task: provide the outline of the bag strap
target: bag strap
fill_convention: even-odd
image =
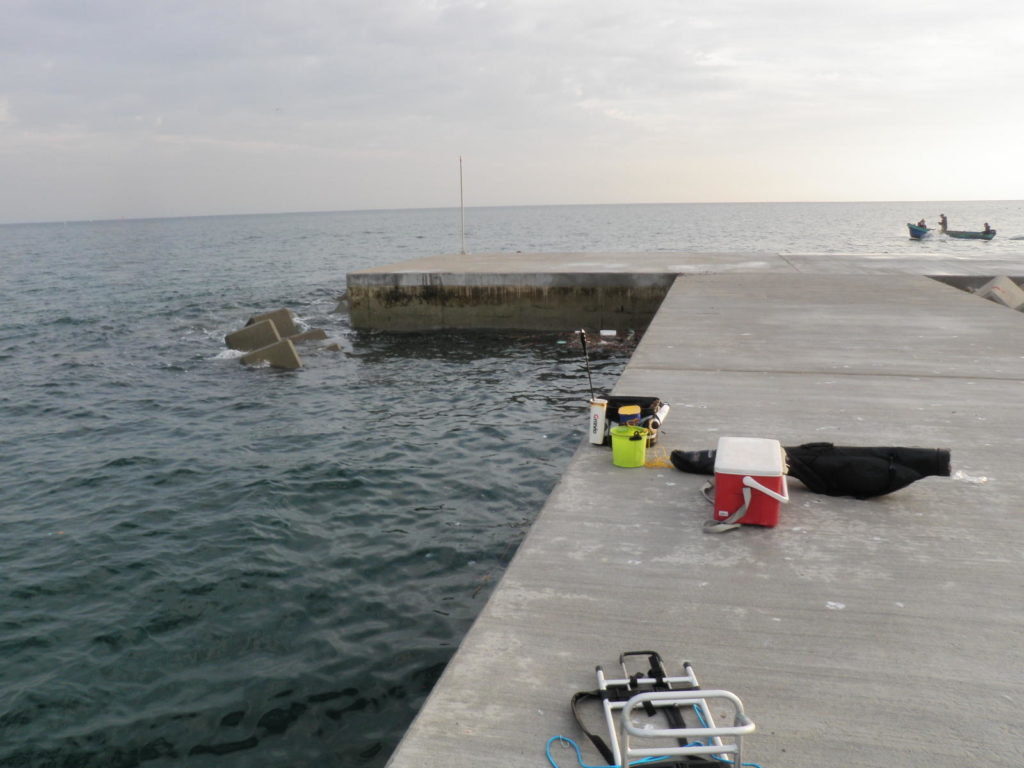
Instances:
[[[583,723],[577,708],[577,704],[580,700],[591,699],[602,700],[601,691],[585,691],[578,692],[571,698],[571,710],[576,721],[580,729],[587,737],[610,766],[615,765],[615,758],[612,751],[604,740],[596,734],[589,731]]]

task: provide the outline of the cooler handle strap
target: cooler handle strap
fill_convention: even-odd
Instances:
[[[749,502],[749,497],[747,488],[753,488],[782,503],[788,503],[789,501],[787,480],[785,475],[782,475],[782,495],[768,488],[750,476],[744,476],[742,483],[745,486],[744,491],[744,511]]]
[[[752,494],[749,487],[742,487],[743,503],[740,508],[726,519],[720,520],[715,518],[705,521],[702,530],[706,533],[722,533],[739,527],[741,519],[745,516],[751,501]]]

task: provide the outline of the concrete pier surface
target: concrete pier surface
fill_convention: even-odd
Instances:
[[[1024,314],[918,274],[873,274],[868,259],[845,274],[785,269],[725,270],[675,280],[618,383],[615,394],[659,396],[673,407],[649,460],[664,463],[670,450],[715,448],[719,436],[771,437],[788,444],[827,440],[838,445],[894,445],[951,449],[953,477],[929,477],[888,496],[863,501],[812,494],[793,479],[777,528],[746,527],[713,536],[700,530],[712,509],[699,492],[706,479],[667,467],[617,468],[608,448],[581,444],[502,579],[390,760],[389,768],[542,768],[546,739],[559,733],[579,741],[589,764],[604,762],[579,731],[568,708],[573,692],[593,689],[595,664],[614,673],[620,651],[657,649],[675,672],[682,659],[692,662],[704,688],[728,689],[740,697],[758,730],[744,741],[744,758],[769,768],[1024,766],[1024,556]],[[1003,264],[950,274],[1022,274],[1021,264]],[[553,752],[563,768],[576,765],[574,753],[561,746]]]

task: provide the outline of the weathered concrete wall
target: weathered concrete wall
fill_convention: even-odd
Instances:
[[[348,276],[348,299],[351,322],[354,328],[395,331],[419,331],[449,328],[555,330],[579,326],[596,328],[641,329],[648,325],[675,279],[672,274],[536,274],[353,273]]]
[[[941,258],[927,252],[870,258],[854,254],[810,254],[667,252],[653,253],[499,253],[440,255],[372,268],[348,274],[347,308],[354,328],[399,331],[421,331],[454,328],[549,330],[575,326],[627,329],[645,328],[676,278],[713,273],[860,274],[924,274],[964,291],[975,291],[996,275],[1011,275],[1020,285],[1019,259],[992,253],[970,260]]]

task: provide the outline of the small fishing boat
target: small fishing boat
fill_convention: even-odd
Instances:
[[[934,229],[915,224],[907,223],[911,239],[919,240],[929,235]]]
[[[986,231],[964,231],[946,230],[944,234],[951,238],[966,239],[976,239],[989,240],[993,239],[996,234],[996,230],[990,229]]]
[[[974,239],[989,240],[993,239],[996,234],[996,230],[991,228],[986,221],[983,231],[966,231],[948,230],[946,214],[941,214],[939,218],[940,224],[940,232],[949,237],[959,239]]]

